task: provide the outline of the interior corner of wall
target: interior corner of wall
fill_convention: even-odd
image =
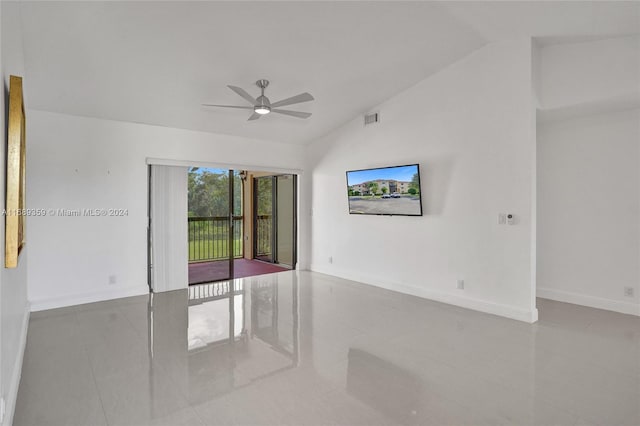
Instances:
[[[26,301],[23,314],[22,322],[20,330],[19,341],[16,348],[17,352],[9,383],[6,389],[5,398],[5,411],[2,426],[7,425],[12,425],[14,416],[21,376],[24,354],[26,348],[28,328],[31,310],[29,301]]]

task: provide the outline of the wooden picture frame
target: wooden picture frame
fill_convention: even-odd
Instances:
[[[17,268],[19,256],[25,244],[25,173],[26,163],[25,159],[26,145],[26,125],[23,96],[22,77],[10,75],[8,127],[7,132],[6,191],[5,224],[5,268]]]

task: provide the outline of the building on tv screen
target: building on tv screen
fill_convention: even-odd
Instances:
[[[347,178],[350,214],[400,215],[422,215],[419,172],[418,165],[401,166],[351,171],[347,172]]]

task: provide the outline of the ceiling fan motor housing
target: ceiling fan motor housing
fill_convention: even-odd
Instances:
[[[261,95],[256,99],[257,103],[257,105],[262,106],[270,106],[270,102],[267,96]]]
[[[266,114],[270,112],[271,110],[270,103],[269,99],[266,96],[262,95],[256,99],[257,103],[254,107],[254,112],[258,113],[259,114]]]
[[[256,98],[257,103],[254,106],[254,112],[263,115],[267,114],[271,111],[270,102],[268,98],[264,96],[264,92],[265,88],[269,85],[269,81],[265,79],[260,80],[256,81],[256,85],[261,89],[261,95]]]

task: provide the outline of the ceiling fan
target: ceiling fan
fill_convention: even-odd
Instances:
[[[271,112],[282,114],[304,119],[308,118],[313,114],[304,112],[279,109],[279,107],[306,102],[314,100],[313,96],[306,92],[277,102],[271,103],[269,99],[264,94],[265,89],[269,86],[269,81],[265,79],[257,80],[256,84],[261,90],[261,94],[258,98],[254,98],[243,89],[239,87],[228,85],[227,87],[249,102],[253,106],[237,106],[229,105],[201,104],[204,106],[208,106],[228,108],[247,109],[255,111],[247,120],[255,120]]]

